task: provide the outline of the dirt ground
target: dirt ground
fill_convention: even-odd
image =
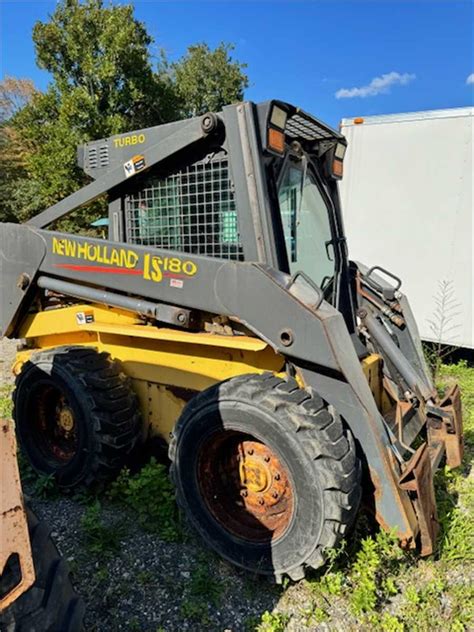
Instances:
[[[13,383],[13,377],[11,371],[11,366],[17,349],[18,341],[14,340],[10,340],[6,338],[2,338],[0,341],[0,384],[4,385]]]

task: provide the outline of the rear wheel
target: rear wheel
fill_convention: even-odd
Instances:
[[[43,522],[39,522],[34,514],[28,509],[28,521],[34,566],[36,577],[35,582],[32,587],[20,596],[13,604],[0,614],[0,631],[5,632],[78,632],[83,630],[84,603],[76,594],[72,585],[66,563],[61,558],[51,537],[47,525]],[[0,590],[3,594],[9,587],[9,571],[8,567],[0,579]]]
[[[219,384],[199,394],[186,407],[176,426],[170,447],[171,475],[176,485],[178,502],[194,526],[206,542],[226,559],[250,571],[273,576],[279,581],[285,573],[295,580],[303,578],[306,567],[317,568],[323,564],[327,550],[336,546],[344,533],[354,520],[360,500],[360,465],[352,436],[337,414],[314,393],[299,388],[295,380],[285,381],[271,374],[242,376]]]
[[[14,395],[14,417],[21,448],[33,467],[42,474],[54,476],[59,487],[65,489],[71,489],[81,485],[89,485],[110,479],[118,473],[137,442],[140,430],[140,423],[137,398],[131,388],[129,379],[121,372],[119,366],[105,353],[98,353],[94,348],[64,347],[34,354],[24,366],[17,379]]]

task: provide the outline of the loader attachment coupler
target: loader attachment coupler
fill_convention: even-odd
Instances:
[[[410,494],[416,511],[422,556],[433,553],[438,526],[433,480],[434,474],[444,456],[449,467],[457,467],[461,464],[463,449],[462,423],[460,390],[456,384],[441,402],[427,370],[414,322],[406,298],[400,293],[401,281],[379,266],[367,270],[360,264],[357,279],[357,291],[362,300],[362,306],[358,312],[362,328],[370,339],[370,343],[385,359],[383,385],[394,406],[385,412],[385,420],[391,432],[399,455],[409,455],[400,460],[401,472],[399,486]],[[415,451],[411,446],[423,439]]]
[[[462,461],[463,449],[462,421],[461,412],[461,400],[459,387],[455,384],[437,407],[426,405],[426,426],[427,441],[421,444],[405,466],[399,481],[400,487],[409,492],[413,496],[420,532],[421,555],[425,556],[433,553],[439,528],[437,513],[433,478],[443,456],[445,455],[447,466],[452,467],[459,467]],[[400,420],[400,434],[403,435],[403,421]]]

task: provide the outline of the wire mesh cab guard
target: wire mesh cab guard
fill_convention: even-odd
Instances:
[[[128,243],[173,250],[186,253],[233,260],[243,260],[243,250],[239,233],[233,183],[230,178],[228,161],[224,154],[219,154],[190,165],[176,172],[164,175],[157,174],[147,177],[138,189],[125,197],[125,225],[126,239]]]

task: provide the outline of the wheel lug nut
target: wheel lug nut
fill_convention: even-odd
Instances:
[[[263,505],[264,503],[264,499],[262,498],[260,498],[258,502],[259,502],[259,505]]]
[[[279,481],[281,477],[280,478],[280,474],[276,473],[278,474],[275,474],[274,479],[275,477],[275,480]]]
[[[272,496],[274,499],[278,498],[278,494],[276,491],[272,493]]]
[[[264,460],[268,463],[270,461],[270,457],[269,456],[265,456]]]
[[[243,497],[247,497],[248,496],[248,492],[247,490],[243,490],[242,489],[241,494]]]
[[[254,451],[253,449],[250,449],[246,452],[250,455],[253,455]]]

